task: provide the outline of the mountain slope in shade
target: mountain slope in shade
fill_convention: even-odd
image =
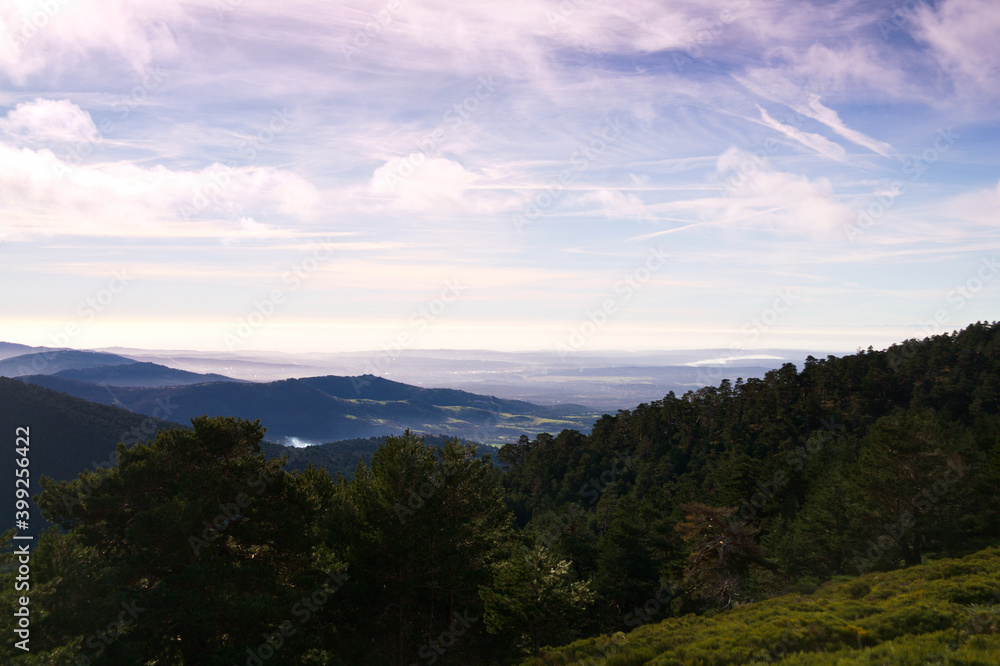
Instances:
[[[85,469],[113,464],[117,441],[129,445],[152,438],[159,430],[180,425],[111,406],[91,402],[17,380],[0,377],[0,443],[10,455],[0,456],[0,478],[10,480],[11,498],[13,503],[16,431],[20,427],[27,427],[29,434],[28,454],[31,485],[30,492],[33,496],[41,490],[40,481],[43,474],[58,480],[69,480]],[[14,519],[13,513],[9,512],[0,518],[0,530],[7,529]],[[37,509],[31,518],[38,519]]]
[[[202,374],[180,370],[149,362],[132,362],[127,364],[108,365],[85,368],[77,368],[62,370],[53,374],[53,376],[97,384],[122,387],[160,387],[179,386],[213,382],[239,381],[219,374]]]
[[[25,381],[94,401],[123,407],[144,414],[167,408],[171,419],[186,422],[197,415],[234,416],[249,419],[260,419],[271,441],[280,441],[292,438],[317,442],[395,434],[408,428],[419,434],[441,434],[485,442],[516,440],[522,434],[559,431],[568,427],[588,432],[598,414],[579,406],[548,407],[445,389],[424,389],[374,377],[323,377],[260,383],[219,382],[163,388],[138,388],[103,386],[62,377],[41,375],[20,377]]]
[[[287,456],[286,469],[290,471],[300,471],[306,469],[307,465],[325,469],[335,479],[339,473],[348,479],[352,478],[359,462],[369,463],[373,454],[387,440],[385,436],[344,440],[302,447],[291,447],[264,440],[261,444],[262,451],[267,458]],[[425,445],[442,447],[453,438],[442,436],[428,435],[423,437]],[[479,446],[477,452],[482,456],[488,456],[496,450],[490,446]],[[469,442],[461,440],[464,444]]]
[[[299,380],[332,396],[348,399],[383,401],[413,401],[442,406],[460,406],[487,410],[539,414],[551,414],[553,408],[519,400],[501,399],[460,390],[440,388],[424,388],[398,382],[371,375],[365,375],[358,377],[329,376],[304,378]],[[575,405],[567,405],[568,409],[583,408]]]
[[[0,360],[23,355],[45,351],[49,348],[43,347],[34,347],[17,343],[0,342]]]
[[[134,360],[119,355],[100,352],[73,350],[53,350],[13,356],[0,361],[0,376],[11,377],[17,377],[29,375],[49,375],[64,371],[135,363]]]

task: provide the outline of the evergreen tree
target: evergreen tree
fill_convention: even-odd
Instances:
[[[117,467],[82,473],[76,481],[55,483],[45,479],[38,502],[46,516],[69,533],[49,536],[46,546],[52,553],[42,582],[71,597],[82,573],[89,580],[91,599],[85,603],[94,634],[123,617],[121,612],[106,613],[121,606],[128,612],[128,622],[112,641],[85,641],[83,649],[109,663],[135,664],[138,655],[171,663],[204,664],[242,662],[257,651],[272,652],[300,639],[283,635],[280,627],[295,620],[296,601],[303,595],[337,580],[337,572],[316,568],[307,538],[311,512],[292,478],[282,470],[283,459],[264,460],[259,445],[264,433],[259,423],[229,418],[193,418],[192,428],[162,431],[153,442],[128,448],[119,443]],[[69,609],[48,615],[40,624],[80,627]]]
[[[755,564],[773,568],[773,564],[764,559],[753,532],[739,521],[731,520],[736,509],[711,507],[697,503],[688,503],[682,507],[687,514],[686,521],[676,526],[677,531],[682,534],[690,549],[684,580],[686,590],[691,597],[712,600],[719,609],[728,609],[735,603],[742,600],[744,584],[751,566]]]
[[[488,460],[478,456],[474,446],[453,441],[438,449],[425,446],[422,439],[407,431],[402,437],[389,437],[373,456],[370,467],[361,463],[351,483],[342,481],[338,493],[340,507],[335,513],[337,539],[347,543],[352,579],[344,592],[355,611],[353,630],[356,640],[348,641],[348,656],[353,663],[384,664],[408,664],[432,657],[440,663],[467,663],[481,646],[478,637],[485,633],[478,587],[489,580],[489,571],[510,539],[512,523],[509,511],[504,505],[498,477]]]
[[[560,644],[574,638],[589,606],[593,603],[595,597],[588,582],[578,580],[569,561],[556,558],[549,549],[541,546],[524,546],[520,551],[496,566],[492,583],[481,587],[480,594],[484,602],[486,626],[490,632],[504,636],[510,645],[517,645],[523,651],[537,656],[542,646]]]

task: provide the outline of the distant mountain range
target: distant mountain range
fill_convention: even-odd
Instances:
[[[580,404],[611,413],[663,398],[671,390],[679,395],[709,385],[716,386],[722,379],[763,378],[766,372],[791,361],[801,369],[807,356],[826,358],[828,350],[757,349],[753,350],[709,349],[634,352],[584,351],[562,354],[555,351],[504,352],[487,350],[447,350],[403,349],[390,353],[382,351],[319,353],[165,351],[115,347],[99,350],[198,373],[210,372],[250,381],[272,381],[294,377],[375,375],[396,381],[424,387],[446,386],[475,393],[548,405]]]
[[[218,375],[202,375],[150,363],[140,363],[122,356],[91,352],[59,351],[18,356],[0,362],[0,374],[9,373],[21,380],[93,402],[120,407],[140,414],[155,415],[185,423],[191,418],[205,414],[260,419],[268,431],[268,439],[285,443],[321,442],[396,434],[407,428],[422,434],[457,436],[487,443],[516,439],[521,435],[570,428],[587,431],[598,413],[579,405],[542,406],[520,400],[508,400],[450,389],[425,389],[373,376],[349,377],[328,376],[255,383],[242,382]],[[42,368],[45,373],[23,374],[24,368]]]
[[[309,463],[350,477],[359,461],[367,459],[387,435],[410,429],[438,444],[448,436],[489,444],[512,442],[525,435],[574,429],[587,434],[602,411],[570,403],[569,396],[627,396],[638,386],[654,400],[663,396],[658,387],[678,380],[711,385],[718,371],[701,368],[697,359],[712,359],[706,352],[684,352],[668,361],[685,365],[646,365],[661,362],[657,357],[609,356],[592,359],[594,365],[572,365],[542,354],[485,354],[492,358],[476,363],[469,353],[423,352],[404,363],[411,371],[426,370],[432,381],[479,386],[554,391],[558,404],[549,405],[450,388],[425,388],[369,374],[310,376],[251,382],[246,377],[283,368],[283,373],[317,369],[309,357],[268,365],[267,357],[184,352],[121,353],[47,348],[0,342],[0,376],[0,398],[0,441],[13,440],[15,427],[31,426],[32,493],[37,493],[41,475],[68,480],[84,469],[112,463],[116,443],[150,439],[162,428],[186,426],[191,418],[204,414],[259,419],[268,430],[263,452],[269,456],[289,455],[289,469],[300,469]],[[737,359],[735,373],[751,375],[764,370],[755,358]],[[0,460],[0,475],[13,475],[12,460]],[[206,368],[238,372],[239,380],[216,372],[194,372]],[[766,362],[775,364],[785,360],[775,355]],[[154,360],[183,366],[170,367]]]
[[[19,355],[0,360],[0,376],[15,377],[34,375],[46,375],[102,385],[126,387],[158,387],[177,386],[219,381],[239,381],[219,374],[204,374],[180,370],[149,362],[141,362],[116,354],[77,350],[50,350]]]
[[[75,370],[132,363],[136,361],[118,355],[99,352],[71,350],[48,350],[50,351],[35,352],[12,356],[0,361],[0,376],[13,377],[36,374],[53,374],[67,370]]]
[[[42,490],[41,481],[43,476],[58,480],[72,480],[81,472],[115,464],[117,442],[123,442],[127,446],[154,438],[159,431],[187,425],[135,413],[118,407],[96,403],[21,381],[0,377],[0,441],[14,449],[17,428],[26,427],[29,435],[30,491],[32,497]],[[286,447],[270,441],[262,442],[262,450],[267,457],[288,456],[287,470],[302,470],[309,464],[326,469],[335,477],[338,473],[350,478],[360,461],[368,460],[385,438],[371,437],[297,448]],[[0,457],[0,477],[14,478],[15,456]],[[32,501],[30,524],[32,533],[37,534],[44,524],[36,507]],[[10,514],[0,521],[0,532],[13,525],[14,515]],[[439,436],[428,436],[425,442],[442,445],[446,438]]]
[[[47,350],[48,348],[41,347],[34,347],[16,343],[0,342],[0,359],[5,359],[16,356]]]
[[[124,409],[85,400],[21,381],[0,377],[0,402],[4,407],[0,412],[0,441],[13,443],[15,430],[20,427],[29,427],[32,494],[38,493],[42,474],[57,480],[69,480],[85,469],[93,469],[114,464],[116,445],[120,441],[129,446],[151,439],[161,430],[189,425],[137,414]],[[368,459],[384,440],[385,436],[332,442],[292,449],[267,440],[261,444],[267,457],[289,456],[287,467],[291,470],[304,469],[308,463],[325,468],[334,476],[339,472],[349,477],[359,461]],[[0,475],[13,476],[13,457],[0,458]],[[440,436],[427,436],[425,442],[443,445],[447,438]]]

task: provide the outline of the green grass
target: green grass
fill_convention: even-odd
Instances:
[[[431,424],[421,424],[417,426],[421,431],[453,436],[468,436],[469,431],[475,431],[481,440],[485,415],[493,417],[495,421],[490,422],[486,430],[493,437],[479,443],[491,445],[500,445],[516,440],[522,434],[532,435],[542,432],[556,433],[565,428],[587,431],[598,416],[587,415],[558,418],[544,416],[503,412],[492,415],[478,408],[463,406],[441,406],[440,410],[451,413],[443,422]]]
[[[605,664],[613,666],[751,664],[777,663],[790,665],[880,664],[893,665],[947,664],[1000,665],[1000,548],[993,547],[960,559],[943,559],[910,568],[824,584],[812,594],[792,594],[750,604],[710,616],[690,615],[640,627],[629,633],[582,640],[560,648],[546,648],[539,657],[525,662],[525,666],[584,664]]]

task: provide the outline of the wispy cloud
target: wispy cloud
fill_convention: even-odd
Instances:
[[[774,119],[762,107],[758,106],[761,118],[765,125],[784,135],[790,139],[823,156],[833,160],[842,161],[846,158],[846,151],[839,145],[818,134],[807,132],[791,125],[782,123]]]
[[[337,260],[314,274],[270,334],[275,341],[335,320],[339,330],[387,330],[449,275],[462,273],[472,286],[429,339],[484,347],[486,321],[502,332],[488,339],[522,349],[545,345],[632,270],[647,245],[670,248],[671,264],[621,312],[605,344],[640,346],[698,335],[664,330],[731,331],[733,312],[794,278],[844,286],[811,292],[829,307],[801,308],[796,337],[830,328],[834,312],[853,335],[914,318],[902,304],[881,322],[875,302],[896,288],[912,295],[898,301],[912,307],[995,240],[1000,138],[995,133],[1000,57],[992,42],[1000,29],[1000,7],[988,0],[915,2],[891,33],[878,27],[892,18],[899,2],[756,0],[625,0],[613,4],[572,0],[404,0],[352,0],[334,5],[313,0],[77,0],[57,3],[22,0],[0,4],[0,243],[5,279],[29,270],[36,280],[4,296],[22,331],[25,312],[50,323],[64,317],[65,295],[108,272],[121,255],[146,268],[134,301],[116,303],[120,331],[141,331],[150,314],[139,301],[156,300],[162,316],[194,330],[232,302],[242,311],[316,239],[336,239]],[[894,183],[905,188],[853,244],[842,231],[885,200]],[[933,145],[940,129],[953,127],[960,138],[942,154]],[[519,231],[512,219],[528,212],[533,222]],[[871,296],[864,308],[850,309],[859,292]]]
[[[914,35],[931,46],[931,52],[941,67],[953,77],[956,87],[966,95],[971,95],[995,101],[1000,93],[1000,52],[996,45],[996,37],[1000,30],[1000,11],[992,0],[949,0],[937,6],[918,4],[915,9]]]

